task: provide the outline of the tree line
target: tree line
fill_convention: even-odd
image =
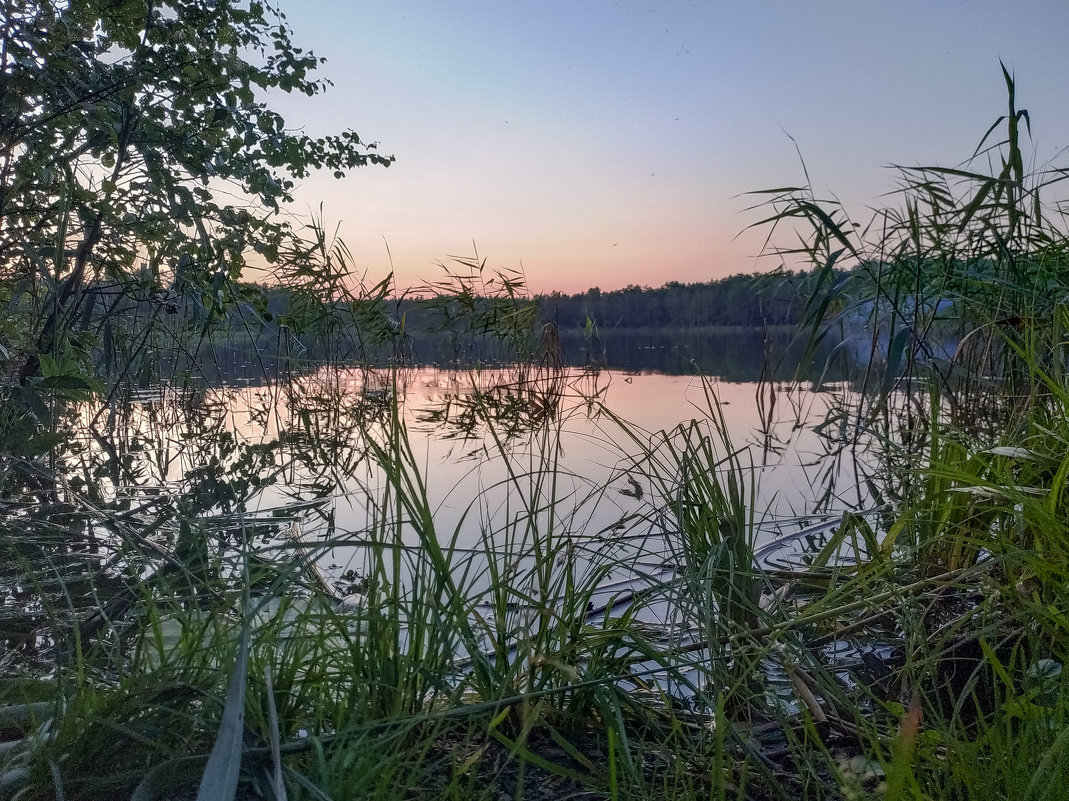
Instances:
[[[427,295],[376,296],[347,301],[353,307],[363,304],[381,309],[380,319],[391,319],[397,328],[403,319],[407,333],[424,333],[456,327],[462,319],[476,330],[490,330],[499,319],[526,310],[518,319],[525,325],[541,327],[551,323],[563,331],[585,328],[588,320],[599,329],[692,329],[696,328],[786,326],[798,324],[815,287],[815,274],[804,272],[779,271],[767,273],[743,274],[697,283],[669,282],[658,288],[630,285],[619,290],[603,291],[596,287],[572,295],[558,291],[530,296],[470,296],[455,292]],[[260,287],[268,296],[267,308],[273,317],[294,323],[295,295],[289,287],[275,285]]]
[[[588,318],[602,329],[673,329],[719,327],[760,327],[768,325],[795,325],[799,320],[807,299],[811,295],[812,281],[810,274],[784,271],[759,274],[741,274],[700,283],[669,282],[658,288],[631,285],[619,290],[603,291],[596,287],[574,294],[554,292],[536,297],[540,318],[561,328],[583,327]]]

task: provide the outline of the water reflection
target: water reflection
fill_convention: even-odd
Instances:
[[[484,536],[510,538],[510,516],[532,513],[542,527],[601,542],[649,523],[668,499],[659,496],[648,474],[649,451],[656,451],[657,432],[685,421],[709,417],[708,398],[702,381],[692,377],[571,370],[523,377],[507,370],[458,373],[423,368],[387,373],[323,369],[283,388],[253,387],[210,391],[206,406],[224,406],[239,455],[226,463],[232,494],[249,493],[244,506],[248,512],[319,500],[318,523],[305,523],[306,541],[322,543],[331,576],[363,571],[358,540],[381,523],[382,510],[390,506],[390,470],[381,463],[398,457],[389,450],[400,429],[437,532],[460,548],[482,548]],[[826,395],[780,386],[775,405],[767,404],[769,385],[720,383],[713,386],[733,439],[746,447],[746,460],[756,486],[756,519],[806,515],[831,484],[841,494],[832,506],[855,508],[861,498],[844,491],[844,465],[830,462],[826,443],[808,422],[824,414]],[[172,459],[168,481],[181,481],[205,475],[205,467]],[[400,540],[414,548],[420,537],[406,529]],[[620,420],[645,440],[636,443],[623,433]]]
[[[603,328],[594,339],[581,330],[554,330],[554,347],[541,366],[604,369],[622,372],[653,372],[669,375],[693,376],[699,369],[705,375],[729,382],[755,382],[763,380],[789,380],[795,376],[806,345],[793,329],[781,328],[653,329]],[[195,359],[171,354],[161,360],[158,378],[175,382],[219,383],[281,381],[293,370],[311,369],[322,360],[314,349],[281,352],[269,342],[239,344],[221,341]],[[395,347],[362,347],[358,364],[382,367],[433,367],[461,372],[496,365],[502,369],[515,365],[516,353],[505,344],[492,340],[473,342],[461,348],[450,334],[424,334],[411,339],[400,354]],[[835,348],[826,343],[815,355],[811,371],[830,383],[849,379],[851,365],[845,361],[845,350],[832,359]]]
[[[325,367],[278,383],[224,385],[191,390],[162,384],[121,403],[82,406],[56,456],[51,498],[65,509],[64,532],[79,531],[78,539],[28,538],[22,564],[51,575],[63,550],[66,577],[90,577],[86,590],[70,608],[78,637],[88,636],[129,611],[135,596],[122,587],[150,588],[158,599],[187,597],[191,581],[199,587],[221,586],[243,575],[233,556],[255,543],[254,580],[270,583],[282,575],[321,585],[340,598],[416,583],[427,569],[428,548],[441,550],[472,603],[494,603],[499,616],[521,615],[531,600],[567,596],[565,581],[593,587],[584,604],[595,611],[616,605],[625,594],[669,581],[678,562],[672,487],[683,478],[664,451],[677,446],[685,429],[704,438],[723,454],[726,446],[712,419],[719,413],[754,492],[751,514],[764,543],[783,532],[783,524],[804,529],[817,500],[832,487],[831,509],[855,508],[862,499],[845,464],[830,458],[826,440],[813,430],[829,405],[829,394],[778,384],[707,382],[692,376],[572,369],[451,370]],[[32,631],[40,614],[20,596],[8,596]],[[479,594],[503,586],[508,591],[494,601]],[[647,608],[668,620],[667,603]],[[23,638],[20,648],[40,645],[40,639]],[[722,470],[712,458],[701,469]],[[522,624],[509,617],[506,629]]]

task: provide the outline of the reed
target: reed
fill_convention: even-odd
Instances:
[[[501,466],[501,478],[448,501],[459,511],[447,516],[429,488],[431,467],[414,446],[404,399],[408,368],[320,371],[219,396],[204,390],[122,406],[55,397],[50,458],[7,458],[0,522],[4,608],[0,691],[0,795],[16,798],[397,798],[583,797],[596,798],[1048,798],[1064,788],[1067,728],[1069,393],[1064,367],[1065,241],[1057,215],[1035,212],[1055,173],[1025,176],[1019,111],[1010,75],[1006,138],[977,149],[996,171],[933,168],[903,172],[903,207],[858,230],[806,191],[774,193],[770,225],[813,224],[801,249],[819,273],[810,309],[813,341],[844,329],[859,313],[874,329],[866,371],[821,429],[864,454],[859,469],[876,508],[838,513],[769,543],[753,465],[764,455],[730,432],[715,382],[699,378],[703,401],[691,420],[665,431],[645,431],[605,406],[597,370],[576,377],[535,356],[516,373],[482,371],[464,378],[471,391],[419,419],[471,445]],[[481,298],[483,263],[475,259],[445,278],[459,296],[445,312],[474,308],[476,337],[522,336],[527,306],[506,313],[523,288],[513,275],[495,298]],[[596,415],[611,475],[600,481],[565,470],[560,450],[568,413]],[[310,254],[329,263],[322,286],[340,287],[349,257],[320,235]],[[789,564],[772,563],[806,532],[824,541]],[[949,331],[959,346],[942,361],[931,342]],[[260,433],[249,437],[228,419],[239,406]],[[339,525],[338,504],[361,510],[361,522]],[[341,550],[356,556],[346,572],[328,566]],[[848,257],[857,262],[848,277],[835,272]]]

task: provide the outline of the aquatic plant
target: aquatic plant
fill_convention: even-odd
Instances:
[[[770,521],[757,501],[755,464],[769,443],[775,386],[760,387],[766,430],[754,446],[729,431],[715,381],[699,380],[702,401],[687,422],[647,432],[603,403],[604,373],[563,373],[534,350],[521,370],[472,373],[450,413],[416,417],[403,407],[408,367],[343,369],[338,365],[251,386],[156,391],[109,402],[68,380],[62,364],[36,388],[49,405],[33,426],[34,452],[6,455],[0,523],[2,610],[0,791],[19,798],[202,797],[388,798],[577,795],[598,798],[1055,798],[1065,784],[1067,718],[1069,395],[1060,354],[1062,315],[1048,300],[1061,291],[1065,235],[1036,203],[1057,173],[1029,184],[1009,75],[1007,138],[976,155],[994,159],[994,175],[959,168],[906,171],[904,211],[884,211],[879,225],[856,230],[804,192],[775,193],[772,224],[814,223],[802,250],[816,260],[818,292],[809,307],[815,340],[861,314],[883,333],[868,342],[877,359],[820,430],[866,450],[858,469],[873,505]],[[459,449],[477,448],[503,470],[447,513],[428,488],[430,467],[411,441],[410,425],[444,425]],[[481,262],[468,265],[448,314],[475,314],[472,338],[530,332],[520,285],[509,285],[505,305],[481,296]],[[561,461],[567,413],[595,415],[604,437],[608,478],[575,475]],[[332,264],[306,288],[349,328],[355,310],[337,303],[348,257],[317,233],[312,254]],[[966,343],[942,361],[930,341],[944,330]],[[341,504],[361,510],[358,522],[339,523]],[[858,261],[841,287],[837,270],[849,255]],[[12,438],[32,419],[8,417]],[[332,566],[343,548],[353,561]]]

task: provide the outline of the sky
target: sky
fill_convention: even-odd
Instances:
[[[1069,144],[1069,2],[1065,0],[895,0],[754,0],[675,2],[656,0],[542,0],[538,3],[482,0],[278,0],[296,43],[326,59],[319,73],[334,85],[322,96],[272,98],[291,126],[317,136],[350,128],[397,160],[391,167],[361,167],[339,182],[326,174],[305,179],[297,189],[293,212],[318,215],[347,244],[357,271],[377,281],[393,270],[399,289],[437,280],[451,257],[480,257],[490,269],[520,270],[534,293],[698,281],[776,268],[780,261],[759,257],[765,233],[746,228],[761,219],[749,192],[810,181],[819,196],[836,196],[860,223],[896,188],[893,164],[955,166],[970,156],[986,130],[1007,108],[1000,58],[1016,78],[1018,107],[1029,109],[1036,157],[1045,163]]]

